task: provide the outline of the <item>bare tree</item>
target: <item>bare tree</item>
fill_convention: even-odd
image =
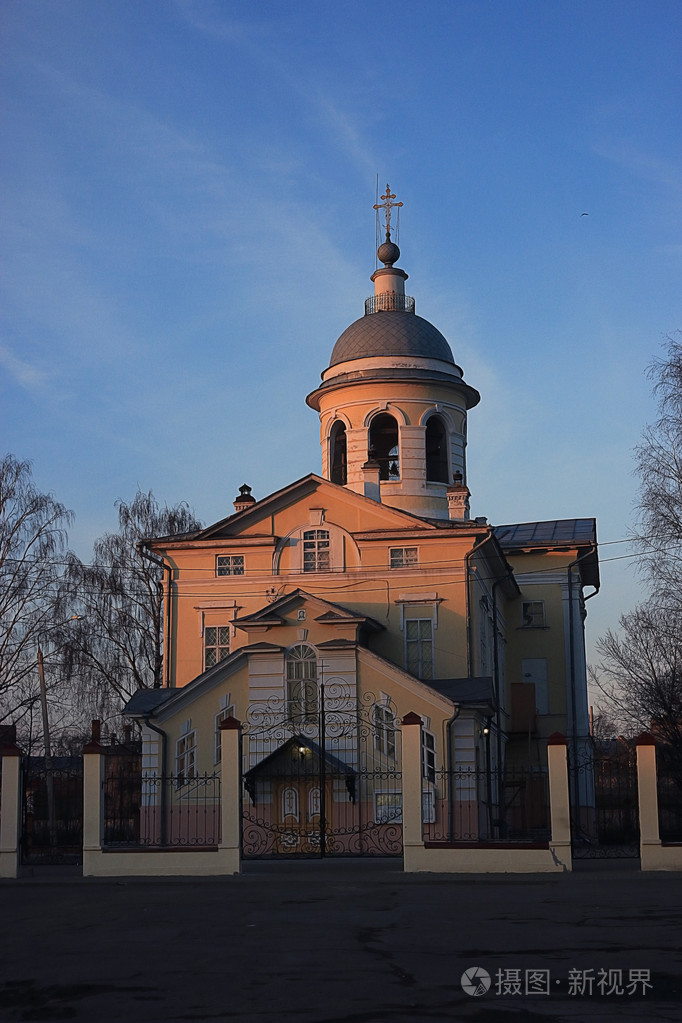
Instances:
[[[60,576],[66,553],[67,529],[74,516],[51,495],[40,493],[33,483],[30,464],[8,453],[0,462],[0,721],[20,722],[31,715],[38,699],[36,658],[38,647],[59,624],[66,613],[60,597]]]
[[[649,368],[649,376],[653,383],[653,392],[658,400],[658,420],[645,429],[643,440],[636,450],[636,471],[640,481],[639,503],[639,531],[635,541],[643,556],[643,565],[651,590],[673,607],[681,608],[682,571],[682,333],[676,338],[668,338],[665,347],[665,357],[655,361]]]
[[[598,641],[598,650],[602,658],[598,671],[598,684],[609,706],[620,722],[625,722],[631,732],[650,731],[682,757],[682,612],[651,601],[621,616],[619,633],[610,630]]]
[[[105,718],[115,714],[136,690],[160,685],[163,653],[163,571],[160,565],[142,556],[137,546],[140,539],[189,532],[201,527],[187,505],[160,506],[151,492],[138,491],[131,503],[118,501],[119,532],[105,534],[95,542],[91,565],[84,563],[74,555],[69,555],[65,582],[81,618],[60,635],[64,668],[72,677],[75,705],[89,715]]]

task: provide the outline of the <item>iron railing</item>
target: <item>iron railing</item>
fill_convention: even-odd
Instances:
[[[220,775],[214,774],[180,775],[134,774],[122,772],[118,774],[111,773],[104,781],[104,847],[153,848],[178,847],[215,847],[221,840],[221,790]]]
[[[548,778],[546,772],[536,769],[471,769],[467,767],[435,771],[432,778],[423,780],[422,804],[423,834],[425,842],[477,845],[547,843],[550,837],[550,820]]]
[[[381,311],[399,311],[411,313],[415,313],[415,301],[413,297],[392,292],[387,292],[368,297],[365,301],[365,315],[369,315]]]

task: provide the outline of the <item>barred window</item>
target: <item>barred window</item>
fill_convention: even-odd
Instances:
[[[204,630],[204,664],[205,670],[213,666],[229,655],[230,649],[230,626],[207,626]]]
[[[397,823],[402,822],[402,792],[375,792],[375,823]]]
[[[330,570],[330,536],[329,531],[320,529],[314,529],[303,532],[303,572],[323,572]]]
[[[390,569],[404,568],[418,564],[418,554],[417,547],[403,547],[399,548],[390,548]]]
[[[235,576],[244,574],[244,555],[218,555],[216,558],[216,576],[226,576],[231,575]]]

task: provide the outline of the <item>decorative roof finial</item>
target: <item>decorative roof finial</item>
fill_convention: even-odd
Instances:
[[[388,243],[391,239],[391,228],[390,224],[391,218],[391,208],[399,208],[403,206],[403,202],[391,202],[396,198],[395,194],[390,192],[390,187],[387,183],[385,194],[380,197],[384,202],[375,204],[373,208],[378,211],[382,208],[385,212],[385,222],[386,240]]]

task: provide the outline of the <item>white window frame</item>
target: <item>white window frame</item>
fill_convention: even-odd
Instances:
[[[220,726],[228,717],[234,716],[234,704],[220,710],[215,717],[215,745],[214,762],[216,765],[221,763],[222,739],[222,732]]]
[[[545,600],[528,600],[522,602],[521,614],[522,628],[531,629],[546,628],[545,604]]]
[[[422,778],[431,783],[435,783],[436,773],[436,738],[434,734],[422,727],[421,734]]]
[[[422,823],[435,823],[436,817],[435,797],[436,795],[435,788],[422,790]]]
[[[377,752],[392,759],[396,758],[396,716],[392,709],[385,704],[377,703],[374,707],[374,747]]]
[[[389,566],[391,570],[412,567],[419,565],[418,553],[418,549],[415,545],[414,547],[395,547],[389,548]]]
[[[196,761],[197,753],[197,735],[196,730],[192,729],[182,736],[176,742],[175,768],[176,782],[176,788],[180,789],[197,777]]]
[[[330,530],[316,527],[303,530],[302,537],[302,570],[305,574],[327,572],[331,570],[331,546],[332,542]]]
[[[285,656],[285,679],[287,715],[290,720],[308,723],[317,721],[319,708],[318,669],[318,659],[316,650],[308,643],[298,643],[288,649]],[[294,652],[303,649],[311,650],[312,656],[303,658],[295,656]],[[297,664],[305,665],[297,678],[293,667]],[[314,674],[309,673],[309,665],[314,665]]]
[[[244,555],[216,555],[216,559],[215,568],[217,577],[228,576],[241,576],[245,574]]]
[[[203,648],[203,664],[204,670],[207,670],[226,658],[230,652],[230,630],[231,626],[227,624],[204,625]],[[207,655],[209,650],[215,650],[216,658],[212,664],[207,663],[208,658]],[[209,630],[215,631],[215,642],[209,643]],[[221,657],[220,651],[225,651]]]
[[[281,795],[281,818],[282,822],[287,823],[290,819],[297,823],[300,821],[300,796],[298,790],[295,786],[289,785],[282,790]],[[289,810],[286,803],[289,796],[292,809]]]
[[[320,819],[321,809],[321,791],[319,787],[315,786],[310,789],[308,795],[308,822],[312,821],[316,818]]]
[[[433,679],[435,675],[435,659],[434,624],[433,617],[405,617],[404,626],[404,644],[405,666],[406,670],[420,679]],[[412,670],[410,657],[411,645],[416,645],[417,653],[416,663],[417,671]],[[425,659],[424,654],[427,644],[430,648],[430,672],[425,671]],[[410,625],[418,625],[418,634],[416,639],[409,637]],[[429,632],[429,637],[422,637],[422,624],[428,624]]]

